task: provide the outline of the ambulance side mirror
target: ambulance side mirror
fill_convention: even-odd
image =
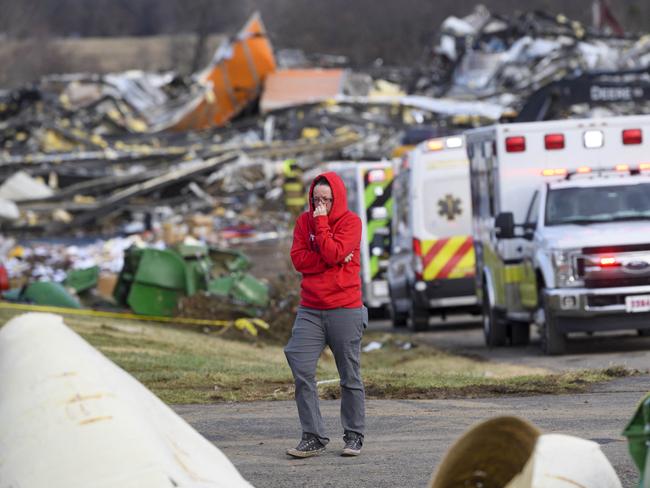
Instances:
[[[514,229],[515,231],[514,217],[512,212],[502,212],[497,215],[495,221],[495,234],[497,238],[504,239],[515,238]]]
[[[535,233],[536,224],[534,223],[525,223],[527,224],[523,224],[523,237],[528,240],[533,240]]]

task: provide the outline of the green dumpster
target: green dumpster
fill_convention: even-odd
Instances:
[[[176,306],[178,299],[186,294],[186,270],[184,261],[179,255],[168,250],[145,249],[142,253],[134,279],[127,298],[127,303],[135,313],[146,315],[165,316],[171,316]]]
[[[204,246],[190,245],[181,244],[172,250],[182,257],[186,268],[186,294],[189,296],[194,295],[198,290],[206,290],[208,283],[212,266],[212,263],[208,255],[208,248]]]
[[[628,447],[630,454],[640,473],[639,488],[650,488],[650,451],[648,448],[650,445],[650,393],[648,393],[640,402],[634,415],[629,423],[623,431],[623,435],[627,437],[628,441]]]

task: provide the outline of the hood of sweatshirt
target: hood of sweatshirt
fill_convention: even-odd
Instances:
[[[328,220],[330,224],[333,224],[348,211],[347,200],[347,192],[343,181],[337,173],[333,172],[328,172],[318,175],[312,182],[309,192],[309,212],[310,220],[313,220],[313,213],[315,209],[313,202],[313,191],[317,181],[322,178],[326,179],[330,186],[332,193],[332,206],[328,216]]]

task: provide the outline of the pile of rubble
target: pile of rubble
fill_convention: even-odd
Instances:
[[[599,2],[600,16],[604,28],[591,28],[560,15],[554,16],[539,11],[518,13],[508,16],[494,15],[479,4],[469,16],[462,18],[450,17],[441,25],[440,40],[434,49],[434,61],[430,68],[436,72],[418,80],[419,88],[431,95],[490,102],[507,107],[515,119],[521,121],[557,118],[623,115],[645,113],[650,106],[650,36],[635,34],[625,35],[604,2]],[[555,110],[543,106],[552,103],[559,99],[559,107]],[[437,83],[431,84],[429,79],[435,79]]]
[[[124,252],[133,245],[164,249],[180,245],[188,238],[212,248],[230,248],[253,242],[286,239],[290,234],[295,209],[288,205],[283,187],[290,171],[294,180],[314,173],[321,163],[336,160],[368,161],[393,158],[408,146],[430,136],[446,135],[499,120],[533,120],[545,117],[589,116],[599,112],[630,113],[648,110],[650,47],[648,36],[608,34],[562,17],[535,12],[500,16],[480,6],[464,18],[450,17],[443,22],[432,58],[420,66],[374,68],[361,72],[345,68],[343,59],[329,57],[318,67],[303,53],[287,50],[275,54],[259,15],[253,15],[237,35],[218,49],[208,67],[191,77],[134,71],[101,76],[89,74],[49,76],[19,90],[0,94],[0,233],[24,240],[41,239],[33,246],[0,245],[0,259],[12,279],[64,281],[67,271],[98,265],[101,273],[119,273],[124,264]],[[177,313],[187,316],[218,314],[213,304],[192,296],[178,304]],[[74,238],[99,242],[83,249],[69,243]],[[292,314],[296,299],[275,308]],[[53,237],[64,237],[65,244],[53,244]]]

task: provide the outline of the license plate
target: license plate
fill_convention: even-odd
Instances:
[[[635,296],[626,296],[626,311],[631,313],[640,312],[645,312],[650,311],[650,295],[639,295]]]

